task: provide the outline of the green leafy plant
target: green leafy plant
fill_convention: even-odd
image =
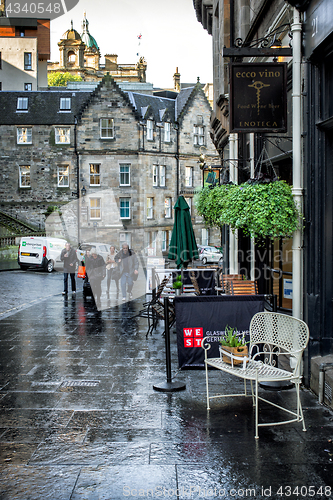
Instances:
[[[198,213],[204,217],[206,223],[211,226],[221,227],[225,224],[231,226],[232,230],[241,229],[247,234],[259,240],[267,238],[274,239],[285,237],[291,237],[293,232],[300,228],[302,217],[294,202],[291,186],[281,180],[262,183],[253,181],[237,185],[230,184],[217,186],[213,188],[204,188],[195,196],[195,202]]]
[[[245,341],[244,337],[240,338],[237,334],[237,329],[232,327],[230,327],[227,325],[225,329],[225,333],[223,337],[221,337],[220,342],[222,346],[235,347],[233,348],[244,347],[248,342]]]
[[[82,77],[81,77],[77,75],[72,75],[71,73],[67,72],[64,73],[60,72],[53,72],[48,74],[48,86],[66,86],[68,81],[82,81]]]
[[[181,275],[178,275],[176,279],[173,284],[173,288],[176,289],[180,289],[182,286]]]

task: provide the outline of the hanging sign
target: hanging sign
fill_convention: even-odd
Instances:
[[[230,68],[230,126],[231,132],[262,132],[267,131],[282,132],[286,132],[287,128],[287,90],[286,81],[287,63],[231,63]]]

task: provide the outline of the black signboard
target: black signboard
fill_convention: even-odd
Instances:
[[[253,315],[264,310],[264,295],[241,296],[221,295],[219,296],[175,296],[176,325],[179,368],[183,369],[190,368],[204,368],[204,351],[201,346],[202,339],[206,337],[211,346],[209,353],[209,357],[219,357],[220,338],[224,335],[226,326],[233,327],[249,341],[249,326]]]
[[[258,132],[263,131],[285,132],[287,129],[287,100],[286,79],[287,63],[234,63],[230,65],[231,74],[230,83],[230,127],[232,132]]]

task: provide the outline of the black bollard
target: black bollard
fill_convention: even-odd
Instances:
[[[153,389],[160,392],[174,392],[184,390],[186,389],[186,385],[181,382],[172,382],[171,373],[171,362],[170,339],[169,316],[169,298],[165,296],[164,301],[164,310],[165,332],[165,339],[166,361],[166,382],[158,384],[153,386]]]

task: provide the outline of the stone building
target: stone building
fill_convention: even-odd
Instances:
[[[0,166],[3,181],[1,185],[1,211],[44,225],[45,215],[55,207],[60,208],[61,215],[54,211],[53,227],[47,226],[48,230],[81,241],[101,240],[119,245],[126,240],[135,248],[154,254],[167,250],[173,224],[173,207],[179,194],[183,194],[189,204],[198,243],[220,243],[214,231],[209,234],[202,221],[195,213],[193,201],[195,189],[202,186],[202,173],[198,166],[198,156],[203,150],[211,162],[218,162],[218,156],[210,138],[210,106],[199,82],[194,87],[183,90],[174,99],[121,90],[112,77],[107,75],[93,92],[85,91],[52,90],[28,93],[0,92],[1,119],[0,132],[2,136]]]
[[[293,197],[304,213],[304,230],[295,231],[292,239],[282,239],[266,247],[266,257],[259,260],[258,253],[253,251],[252,268],[261,266],[267,270],[263,292],[274,290],[278,297],[278,306],[282,312],[288,312],[307,321],[310,331],[310,342],[304,358],[304,370],[305,382],[317,392],[319,365],[324,376],[326,363],[332,363],[333,331],[333,319],[332,298],[333,294],[332,233],[333,214],[332,205],[333,182],[332,169],[333,147],[333,81],[332,77],[333,17],[333,4],[331,0],[192,0],[198,20],[213,37],[214,112],[212,124],[214,144],[225,158],[241,159],[252,175],[264,144],[267,152],[266,163],[273,166],[278,176],[293,185]],[[233,104],[229,91],[230,87],[229,70],[231,61],[244,64],[273,63],[277,61],[287,63],[287,100],[287,132],[270,131],[266,132],[252,131],[233,132],[230,127],[229,110]],[[235,252],[230,261],[235,272],[246,264],[241,259],[251,242],[239,239],[239,252]],[[325,400],[332,404],[333,378],[327,373],[325,381]],[[245,169],[238,168],[234,180],[244,178]],[[285,285],[288,279],[292,286],[292,298],[287,292]]]
[[[100,50],[96,41],[89,31],[89,23],[85,13],[82,23],[82,31],[80,35],[73,27],[73,21],[70,28],[65,32],[58,44],[60,55],[60,62],[48,62],[47,68],[48,72],[68,72],[74,75],[81,76],[84,81],[100,81],[107,72],[117,81],[146,82],[146,72],[147,64],[143,57],[139,57],[137,64],[119,64],[117,54],[105,54],[105,64],[101,64],[101,57]]]

